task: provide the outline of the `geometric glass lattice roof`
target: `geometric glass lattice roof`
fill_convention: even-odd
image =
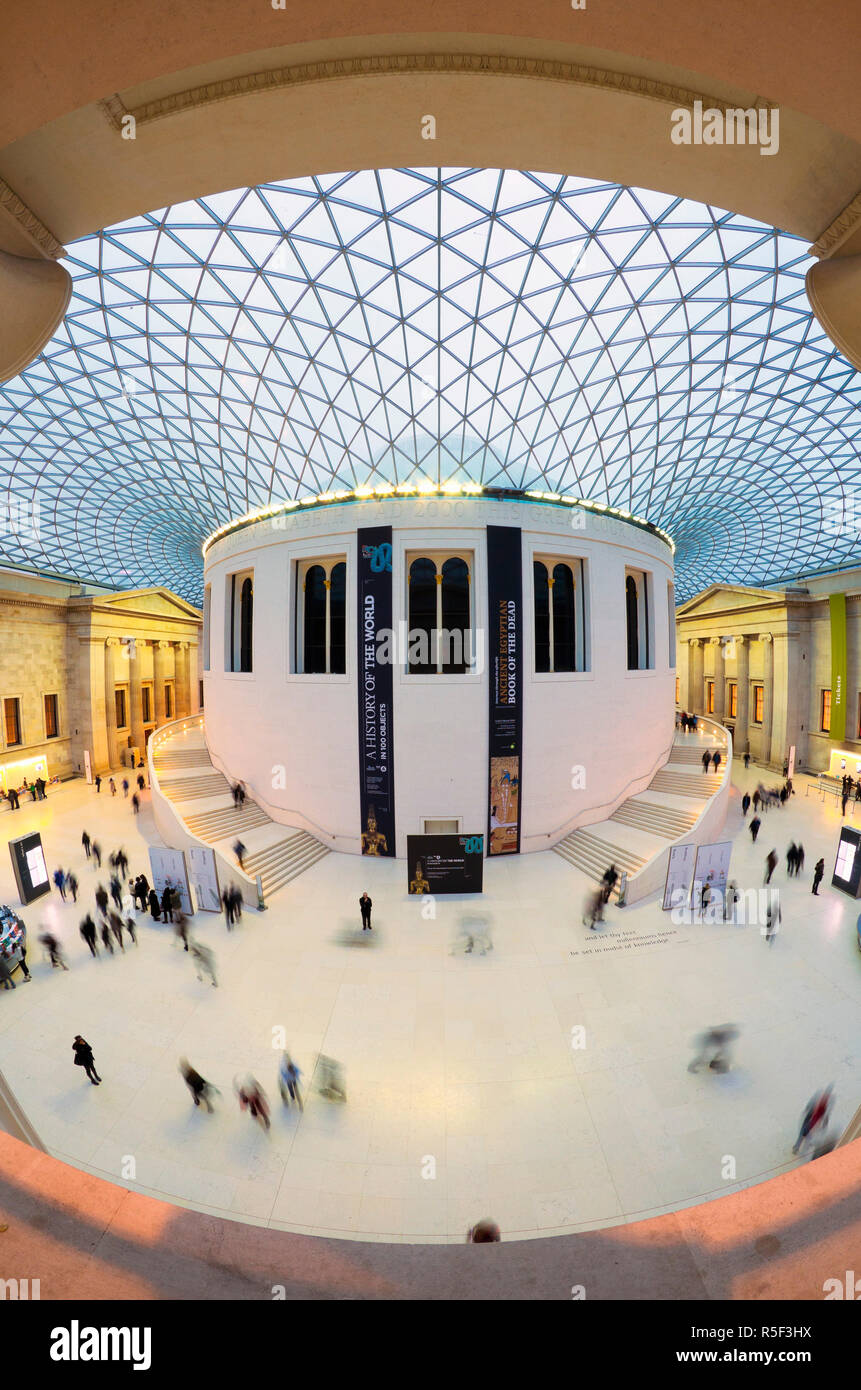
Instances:
[[[861,559],[861,539],[852,526],[834,527],[834,514],[861,483],[861,380],[814,321],[805,293],[806,243],[749,219],[671,196],[577,178],[521,172],[417,169],[368,171],[279,182],[195,200],[142,216],[71,244],[65,263],[75,282],[67,316],[46,349],[20,376],[0,387],[0,472],[4,488],[0,553],[8,561],[127,588],[160,583],[199,603],[202,538],[235,516],[274,502],[371,484],[461,481],[582,496],[647,518],[674,536],[680,599],[718,580],[756,583]]]

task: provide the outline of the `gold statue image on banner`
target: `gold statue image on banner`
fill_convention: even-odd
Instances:
[[[387,840],[385,835],[377,829],[375,809],[371,807],[368,814],[366,831],[361,833],[361,849],[362,855],[380,857],[388,854]]]
[[[430,893],[430,885],[428,881],[424,876],[422,861],[416,862],[415,873],[415,877],[410,881],[409,888],[409,893],[423,895]]]

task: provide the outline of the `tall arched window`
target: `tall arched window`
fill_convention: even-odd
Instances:
[[[302,674],[344,674],[346,670],[346,562],[340,559],[301,561],[297,574],[297,615],[296,670]]]
[[[638,598],[636,580],[628,574],[625,585],[627,636],[627,666],[629,670],[639,670],[639,627]]]
[[[536,673],[561,673],[587,670],[585,603],[583,561],[579,558],[554,559],[545,557],[533,559],[535,659]]]
[[[244,571],[228,576],[227,584],[227,649],[225,666],[228,671],[250,673],[253,668],[252,660],[253,650],[253,571]]]
[[[252,672],[253,607],[253,579],[249,576],[243,580],[241,593],[240,610],[240,672]]]
[[[470,663],[471,612],[469,559],[459,555],[435,554],[408,557],[409,671],[413,673],[461,674],[468,671]]]

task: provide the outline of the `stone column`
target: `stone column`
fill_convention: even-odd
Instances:
[[[689,652],[688,639],[677,635],[677,661],[676,670],[679,681],[679,708],[684,711],[689,711]]]
[[[160,726],[166,722],[164,689],[166,677],[166,655],[171,645],[169,641],[163,640],[155,640],[153,646],[153,676],[154,698],[154,715],[156,726]]]
[[[749,748],[749,638],[740,635],[734,638],[736,654],[737,712],[735,722],[735,752],[741,757]]]
[[[115,656],[120,646],[119,638],[109,637],[104,644],[103,653],[104,679],[104,719],[106,735],[106,766],[108,770],[116,764],[117,756],[117,731],[115,689],[116,679]],[[103,769],[96,767],[94,771]]]
[[[702,639],[690,638],[690,645],[691,650],[690,667],[691,671],[689,696],[691,713],[704,714],[704,651]]]
[[[142,751],[145,746],[145,735],[143,721],[142,681],[139,651],[146,643],[141,638],[128,639],[127,649],[129,673],[129,696],[130,704],[129,721],[132,744]]]
[[[771,633],[759,633],[759,639],[763,646],[763,712],[762,735],[762,758],[769,766],[773,761],[772,747],[772,734],[774,703],[774,647]]]
[[[177,643],[175,650],[176,667],[175,680],[175,718],[182,718],[190,715],[189,666],[189,644],[187,640]]]
[[[714,711],[713,716],[717,722],[723,723],[725,715],[725,687],[726,679],[725,648],[721,637],[712,637],[711,644],[713,649],[714,693]]]

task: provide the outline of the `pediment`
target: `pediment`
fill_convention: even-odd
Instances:
[[[786,596],[783,591],[732,585],[714,585],[678,607],[677,618],[701,616],[748,608],[759,608],[768,603],[786,603]]]

